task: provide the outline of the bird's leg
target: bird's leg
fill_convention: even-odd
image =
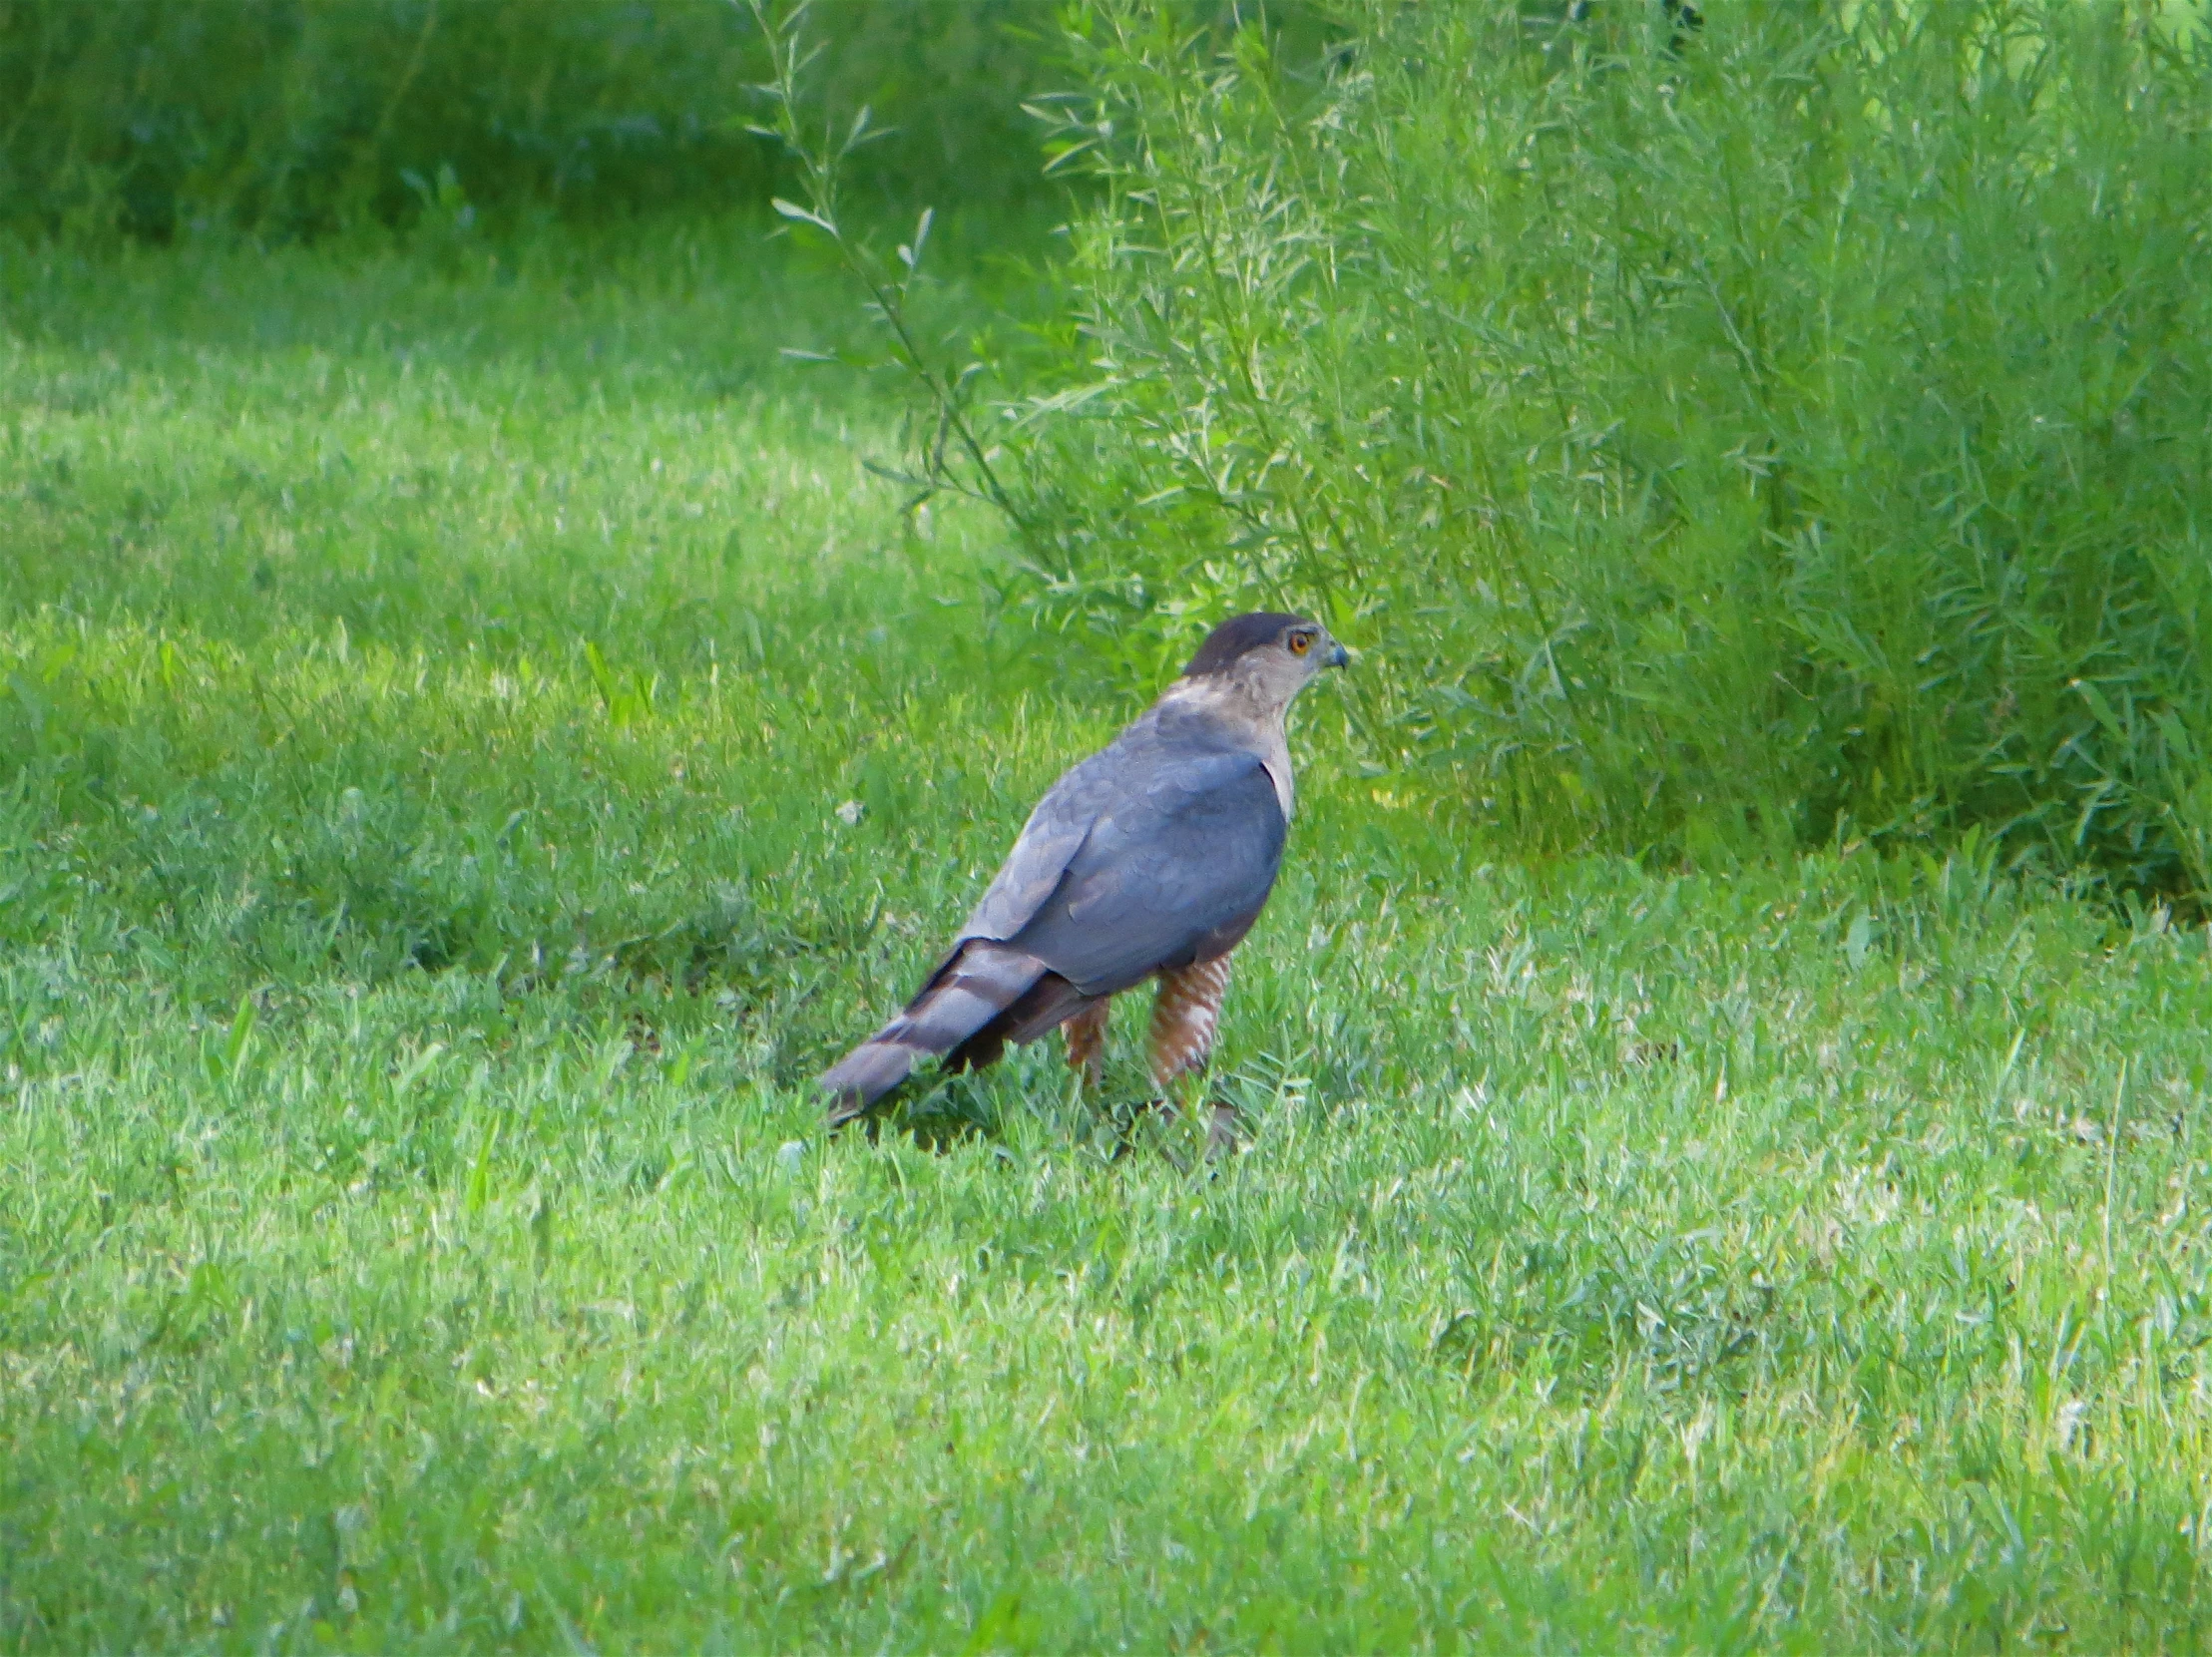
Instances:
[[[1204,1072],[1217,1030],[1219,1013],[1229,976],[1229,957],[1224,955],[1181,969],[1160,973],[1150,1024],[1147,1055],[1152,1080],[1170,1114],[1177,1114],[1169,1088],[1181,1077]],[[1217,1102],[1209,1115],[1206,1155],[1211,1159],[1233,1144],[1234,1107]]]
[[[1147,1054],[1152,1083],[1163,1091],[1179,1076],[1205,1068],[1217,1030],[1218,1018],[1229,975],[1229,958],[1225,955],[1184,968],[1160,972],[1149,1028]]]
[[[1102,998],[1085,1005],[1084,1009],[1064,1023],[1068,1064],[1078,1072],[1085,1090],[1095,1092],[1102,1083],[1109,1016],[1109,999]]]

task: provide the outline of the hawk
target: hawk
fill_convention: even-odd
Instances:
[[[1210,1052],[1233,950],[1257,920],[1277,876],[1294,799],[1284,719],[1294,695],[1322,671],[1349,658],[1319,622],[1284,613],[1242,615],[1214,628],[1177,680],[1107,747],[1064,773],[1033,811],[1008,858],[945,956],[905,1010],[821,1076],[831,1126],[863,1114],[928,1055],[941,1055],[949,1072],[989,1065],[1005,1050],[1065,1028],[1069,1063],[1093,1087],[1102,1075],[1109,998],[1150,978],[1158,979],[1146,1056],[1155,1088],[1203,1066]]]

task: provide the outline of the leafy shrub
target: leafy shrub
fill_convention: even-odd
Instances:
[[[393,221],[539,203],[576,215],[761,198],[772,183],[773,155],[746,131],[746,85],[759,79],[766,57],[749,13],[725,0],[359,0],[341,6],[279,0],[5,0],[0,11],[0,218],[22,227],[167,236],[197,220],[277,235],[313,234],[359,218]],[[1039,72],[1036,25],[1050,20],[1047,0],[874,0],[837,7],[816,74],[842,103],[870,103],[893,134],[861,159],[864,182],[892,198],[920,189],[1003,205],[1036,189],[1036,142],[1018,106]]]
[[[2156,890],[2212,886],[2212,54],[2165,13],[2004,0],[1686,10],[1625,4],[1533,12],[1351,1],[1326,12],[1337,42],[1314,77],[1286,73],[1256,28],[1207,53],[1135,9],[1106,6],[1074,20],[1084,94],[1059,106],[1061,151],[1105,186],[1075,226],[1061,375],[1011,429],[1027,454],[1049,602],[1110,624],[1181,633],[1185,616],[1266,600],[1317,610],[1373,654],[1368,734],[1390,759],[1437,767],[1471,812],[1537,847],[1588,842],[1693,852],[1721,837],[1794,845],[1846,833],[1939,837],[1979,823],[2008,847]]]

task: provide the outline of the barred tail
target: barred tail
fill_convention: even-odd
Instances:
[[[984,939],[965,942],[907,1008],[818,1078],[829,1098],[828,1119],[832,1127],[860,1114],[905,1079],[919,1060],[930,1055],[952,1054],[955,1068],[990,1063],[1006,1039],[992,1029],[1051,975],[1043,963],[1027,953]]]

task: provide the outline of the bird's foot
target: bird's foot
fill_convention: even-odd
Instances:
[[[1208,1111],[1207,1138],[1203,1154],[1205,1162],[1214,1163],[1234,1154],[1242,1147],[1243,1141],[1239,1131],[1239,1114],[1235,1106],[1222,1101],[1215,1101]]]
[[[1118,1160],[1135,1148],[1136,1135],[1145,1120],[1156,1114],[1163,1125],[1171,1126],[1184,1121],[1187,1112],[1171,1096],[1157,1095],[1114,1108],[1109,1115],[1116,1128],[1116,1141],[1111,1159]],[[1233,1105],[1220,1101],[1198,1107],[1206,1123],[1206,1139],[1198,1159],[1210,1166],[1235,1153],[1243,1143],[1238,1127],[1239,1113]],[[1179,1171],[1189,1172],[1193,1161],[1162,1139],[1157,1147]]]
[[[1136,1148],[1138,1137],[1146,1120],[1158,1112],[1164,1112],[1167,1119],[1172,1120],[1172,1103],[1163,1097],[1152,1097],[1105,1105],[1103,1113],[1112,1132],[1112,1146],[1107,1159],[1117,1161],[1127,1156]]]

